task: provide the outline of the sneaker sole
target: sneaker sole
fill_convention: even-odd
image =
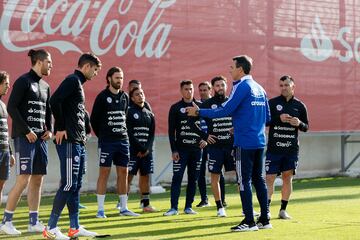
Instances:
[[[256,226],[246,229],[231,229],[232,232],[246,232],[253,231],[257,231],[260,229]]]

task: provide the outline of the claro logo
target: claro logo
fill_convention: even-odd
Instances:
[[[311,34],[304,35],[304,37],[301,41],[301,53],[307,58],[312,61],[321,62],[327,60],[331,56],[338,58],[342,62],[348,62],[354,58],[358,62],[360,63],[360,55],[359,51],[360,37],[355,39],[353,43],[345,39],[346,35],[351,33],[351,28],[346,26],[339,29],[336,39],[332,41],[327,35],[321,23],[320,18],[316,16],[313,25],[312,23]],[[334,46],[333,41],[339,43],[346,51],[344,52],[334,51]]]

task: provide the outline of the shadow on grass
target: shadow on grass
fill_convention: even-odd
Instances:
[[[223,235],[227,233],[231,234],[230,229],[230,227],[234,225],[233,223],[218,223],[218,224],[196,225],[189,227],[180,227],[157,230],[145,231],[142,232],[140,231],[129,234],[129,233],[120,234],[116,234],[112,235],[110,239],[136,238],[142,239],[140,238],[143,237],[148,237],[150,236],[155,238],[156,239],[184,239],[184,236],[181,237],[176,235],[199,229],[209,228],[224,227],[228,227],[230,231],[225,231],[216,233],[216,234],[212,233],[212,234],[208,236],[220,235],[224,236]],[[187,239],[191,239],[191,237],[186,236]],[[163,238],[162,236],[166,236],[168,238]],[[202,234],[202,236],[207,236],[203,234]],[[193,236],[196,238],[199,236]],[[175,235],[176,236],[171,236],[171,235]]]

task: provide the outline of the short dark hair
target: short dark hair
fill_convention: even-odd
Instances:
[[[9,79],[9,74],[5,71],[0,71],[0,84],[2,84],[8,77]]]
[[[211,81],[211,85],[214,86],[215,82],[218,81],[222,80],[226,82],[227,82],[227,81],[226,77],[219,75],[221,76],[218,76],[214,77]]]
[[[132,97],[135,91],[140,90],[142,89],[138,87],[136,87],[132,89],[129,93],[130,99]]]
[[[31,65],[34,66],[38,60],[43,61],[49,56],[50,56],[50,53],[47,51],[43,49],[39,49],[37,50],[31,49],[30,51],[29,49],[28,56],[29,56],[31,61]]]
[[[102,64],[101,61],[95,54],[91,53],[85,53],[81,55],[78,61],[78,67],[80,68],[84,66],[84,65],[88,63],[92,66],[96,65],[97,67],[101,67]]]
[[[192,80],[191,80],[187,79],[189,80],[182,80],[180,83],[180,87],[181,89],[184,85],[188,85],[193,84]]]
[[[133,79],[129,81],[128,85],[134,84],[141,85],[141,82],[139,80]]]
[[[235,61],[236,65],[237,68],[242,67],[243,70],[245,74],[249,74],[251,70],[253,63],[253,62],[252,58],[246,55],[239,55],[241,56],[236,56],[231,60]]]
[[[110,77],[110,78],[112,77],[114,73],[119,72],[123,72],[121,68],[120,67],[116,67],[116,66],[111,68],[107,71],[106,78],[107,84],[111,83],[110,82],[108,78]]]
[[[289,80],[290,81],[294,83],[295,83],[294,79],[289,75],[285,75],[281,77],[280,80],[283,81]]]
[[[199,89],[201,86],[207,86],[210,91],[211,87],[211,86],[209,82],[207,81],[203,81],[205,82],[201,82],[198,86]]]

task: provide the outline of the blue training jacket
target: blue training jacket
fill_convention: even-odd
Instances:
[[[230,116],[231,115],[234,129],[234,146],[246,149],[251,149],[264,148],[266,144],[265,127],[266,122],[270,122],[270,113],[267,96],[265,90],[255,81],[253,79],[251,75],[246,75],[239,80],[233,82],[233,86],[232,91],[228,100],[222,104],[222,107],[215,109],[200,109],[199,112],[200,117],[216,118]]]

